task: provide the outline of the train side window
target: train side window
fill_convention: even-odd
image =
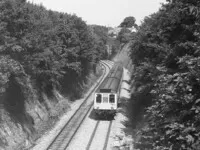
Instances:
[[[97,94],[96,97],[96,103],[101,103],[102,97],[102,95],[101,94]]]
[[[109,97],[109,102],[111,103],[115,103],[115,95],[114,94],[110,94]]]

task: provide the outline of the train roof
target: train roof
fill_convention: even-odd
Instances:
[[[96,93],[114,93],[112,92],[116,93],[118,90],[120,85],[121,79],[123,72],[123,68],[121,64],[117,63],[114,64],[114,65],[107,76],[101,84],[96,91]]]

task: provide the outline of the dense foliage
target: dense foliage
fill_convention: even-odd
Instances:
[[[162,8],[156,13],[146,18],[139,28],[132,41],[131,52],[131,57],[135,67],[133,75],[135,91],[131,98],[137,97],[140,101],[149,101],[153,103],[146,110],[146,117],[148,121],[148,126],[145,126],[141,132],[141,136],[140,140],[136,146],[141,149],[170,150],[186,149],[189,150],[200,150],[200,65],[200,3],[196,0],[173,0],[163,4]],[[148,99],[144,97],[148,95]]]
[[[127,28],[129,28],[137,26],[135,22],[137,20],[132,16],[128,16],[130,17],[126,17],[120,25],[120,27]]]
[[[97,26],[92,27],[87,25],[82,19],[77,16],[45,9],[43,6],[26,2],[26,0],[1,0],[0,3],[0,107],[0,149],[27,149],[27,146],[40,136],[46,130],[51,128],[61,114],[69,109],[69,100],[73,100],[81,97],[93,82],[98,78],[102,71],[100,69],[99,60],[108,58],[107,46],[110,42],[108,35],[108,28]]]
[[[107,58],[108,56],[107,47],[109,39],[108,32],[108,28],[104,26],[95,25],[91,25],[90,27],[92,31],[93,35],[93,38],[94,36],[96,43],[97,41],[96,45],[97,55],[99,56],[99,60],[101,58]]]
[[[117,38],[120,42],[122,44],[128,43],[130,40],[131,35],[131,31],[130,30],[126,28],[122,28],[118,34]]]
[[[94,36],[96,40],[94,41],[97,41],[96,46],[97,46],[96,48],[100,58],[106,59],[110,59],[114,57],[120,49],[120,41],[117,39],[113,37],[111,36],[113,35],[109,35],[109,30],[111,30],[113,29],[108,27],[97,25],[92,25],[90,26],[93,32],[92,31],[93,35],[93,38]]]
[[[71,91],[76,94],[75,90],[76,90],[80,80],[85,80],[87,76],[92,70],[97,62],[104,56],[105,50],[105,43],[99,43],[100,39],[95,38],[93,31],[89,28],[83,20],[75,15],[70,15],[65,13],[61,13],[45,9],[43,6],[40,6],[29,3],[24,0],[4,0],[0,2],[0,56],[0,91],[2,95],[8,87],[8,84],[11,79],[10,76],[13,76],[12,81],[17,79],[14,77],[19,77],[19,73],[25,76],[30,77],[31,81],[39,90],[47,93],[56,88],[61,88],[67,91]],[[100,49],[104,46],[104,50]]]
[[[128,18],[127,16],[119,26],[120,28],[121,26],[121,29],[117,36],[117,38],[120,42],[121,44],[125,44],[129,42],[132,37],[134,33],[133,29],[134,30],[137,30],[138,26],[135,22],[136,21],[134,17],[133,16],[129,16]]]

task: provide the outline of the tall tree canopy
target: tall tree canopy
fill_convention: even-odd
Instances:
[[[71,82],[76,83],[79,78],[87,76],[91,69],[91,66],[98,62],[101,58],[103,51],[99,51],[98,44],[98,39],[94,37],[92,32],[83,20],[75,15],[70,15],[66,13],[61,13],[45,9],[43,6],[40,6],[29,3],[24,0],[3,0],[0,4],[0,12],[1,10],[0,18],[0,51],[1,59],[9,61],[7,68],[15,62],[13,65],[18,64],[23,68],[25,74],[31,76],[31,79],[35,80],[39,87],[43,90],[60,86],[64,83],[66,85],[71,85]],[[66,84],[62,80],[72,76],[75,79],[69,79]],[[0,67],[6,67],[6,64],[0,61]],[[10,67],[10,73],[15,74],[17,73]]]
[[[135,21],[137,20],[132,16],[128,16],[130,17],[126,17],[120,25],[120,27],[129,28],[137,26],[136,25]]]
[[[196,150],[200,149],[200,108],[200,64],[199,66],[200,58],[200,3],[195,0],[175,0],[165,4],[164,4],[158,12],[146,18],[134,36],[132,43],[131,57],[135,66],[135,70],[133,75],[135,82],[136,92],[132,98],[136,95],[140,100],[144,100],[144,96],[148,96],[148,100],[152,100],[152,105],[147,108],[148,126],[141,131],[142,136],[140,140],[141,144],[135,144],[142,149],[166,149],[175,150],[180,149],[187,150],[191,149]]]

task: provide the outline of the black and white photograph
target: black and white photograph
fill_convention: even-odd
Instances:
[[[0,150],[200,150],[200,0],[0,0]]]

